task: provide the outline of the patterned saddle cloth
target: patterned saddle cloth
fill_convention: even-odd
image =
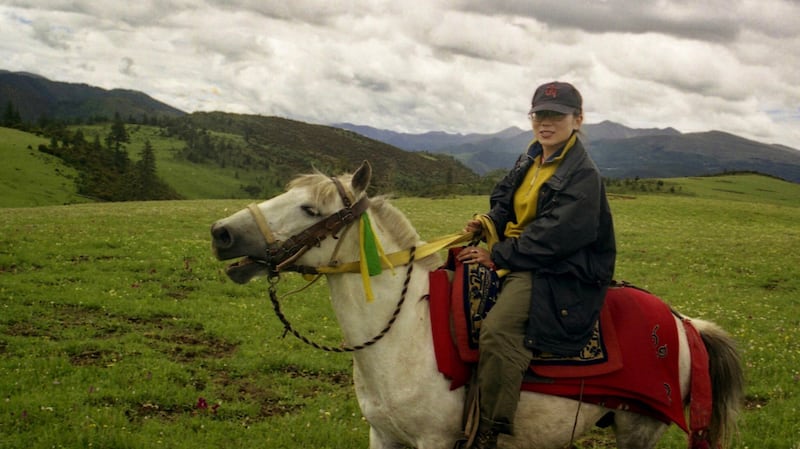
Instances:
[[[496,273],[479,264],[461,264],[454,256],[460,249],[451,249],[447,262],[443,268],[447,274],[449,286],[449,299],[454,341],[461,360],[467,363],[476,363],[479,357],[479,338],[481,325],[487,314],[495,304],[500,290],[501,282]],[[607,373],[622,368],[622,362],[611,316],[607,313],[602,313],[600,319],[595,324],[593,336],[579,354],[569,357],[534,351],[532,362],[532,374],[548,377],[575,376],[588,376]]]

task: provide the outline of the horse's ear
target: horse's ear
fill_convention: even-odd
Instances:
[[[370,183],[372,172],[372,168],[369,162],[365,160],[353,175],[351,184],[354,191],[359,192],[367,191],[366,190]]]

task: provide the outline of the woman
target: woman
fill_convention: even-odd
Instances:
[[[498,433],[511,434],[523,377],[532,359],[532,350],[564,355],[575,355],[588,342],[613,274],[616,252],[612,218],[599,171],[577,137],[583,120],[581,95],[571,84],[560,82],[551,82],[538,87],[534,94],[530,111],[534,140],[509,173],[497,185],[490,195],[490,213],[467,222],[465,231],[498,236],[498,241],[488,250],[481,247],[466,247],[457,257],[464,263],[479,263],[494,269],[507,271],[497,302],[482,323],[479,343],[480,349],[477,377],[481,419],[473,449],[495,448]]]

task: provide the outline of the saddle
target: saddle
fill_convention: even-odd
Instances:
[[[450,329],[458,356],[461,361],[468,364],[477,363],[479,356],[479,340],[481,325],[488,313],[496,303],[502,282],[497,273],[480,264],[462,264],[455,257],[460,248],[450,249],[446,264],[431,274],[431,295],[444,296],[444,301],[449,303]],[[586,346],[576,356],[564,356],[537,351],[533,352],[529,379],[534,379],[539,376],[550,377],[572,377],[589,376],[609,373],[621,368],[622,363],[616,334],[610,314],[604,309],[599,320],[595,323],[593,335]]]
[[[673,312],[668,305],[650,293],[625,283],[610,286],[592,339],[577,357],[565,357],[540,353],[533,355],[530,369],[521,390],[565,397],[647,415],[667,423],[673,422],[689,434],[680,385],[678,326]],[[469,384],[479,355],[478,340],[481,322],[495,303],[500,283],[491,271],[473,264],[462,265],[449,263],[430,273],[429,304],[435,356],[439,370],[449,381],[452,390]],[[692,353],[692,396],[710,395],[710,382],[708,378],[708,354],[698,332],[687,319],[681,319]],[[692,419],[692,431],[707,428],[707,420]],[[691,416],[702,416],[700,404],[696,409],[693,400]]]

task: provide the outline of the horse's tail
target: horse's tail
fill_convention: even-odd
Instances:
[[[711,447],[727,447],[736,431],[736,419],[742,407],[744,398],[744,375],[739,355],[732,337],[716,324],[704,320],[692,319],[692,323],[700,334],[709,356],[709,369],[711,381],[713,406],[709,432]]]

